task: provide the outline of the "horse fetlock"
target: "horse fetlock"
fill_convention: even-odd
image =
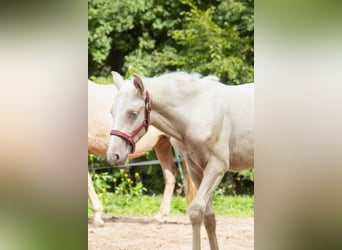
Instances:
[[[206,229],[210,231],[215,231],[216,229],[216,223],[215,214],[206,214],[204,217],[204,224]]]

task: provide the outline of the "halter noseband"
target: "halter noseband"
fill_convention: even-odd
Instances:
[[[138,128],[133,131],[131,135],[129,135],[123,132],[121,132],[117,130],[112,130],[110,131],[110,135],[114,135],[119,137],[123,139],[129,143],[131,145],[132,149],[131,153],[134,153],[135,151],[135,143],[134,139],[137,134],[138,134],[144,127],[147,133],[150,122],[150,114],[152,106],[151,107],[151,102],[148,91],[146,91],[145,104],[145,115],[144,119],[142,123]]]

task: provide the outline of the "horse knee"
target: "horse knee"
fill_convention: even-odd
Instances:
[[[204,210],[204,206],[201,206],[197,204],[191,204],[188,211],[190,220],[192,224],[201,224],[203,219]]]
[[[211,231],[211,232],[216,230],[216,223],[215,214],[207,214],[205,215],[204,216],[204,224],[207,231]]]
[[[175,184],[176,182],[177,173],[177,169],[163,169],[163,173],[165,181],[165,184]]]

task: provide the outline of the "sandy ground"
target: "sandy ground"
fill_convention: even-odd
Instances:
[[[142,250],[149,249],[153,250],[157,249],[170,250],[191,250],[192,236],[191,225],[187,216],[169,216],[166,222],[162,224],[154,222],[151,217],[117,217],[105,218],[105,227],[95,227],[88,220],[88,250]],[[221,216],[217,216],[217,237],[220,250],[250,250],[254,249],[254,218],[238,218]],[[209,250],[209,243],[204,226],[202,226],[201,237],[201,242],[202,250]]]

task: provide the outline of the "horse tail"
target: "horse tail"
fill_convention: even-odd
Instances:
[[[196,194],[197,190],[197,189],[190,176],[188,172],[187,167],[184,160],[182,160],[182,167],[184,175],[185,183],[185,196],[187,204],[188,205],[190,204]]]

